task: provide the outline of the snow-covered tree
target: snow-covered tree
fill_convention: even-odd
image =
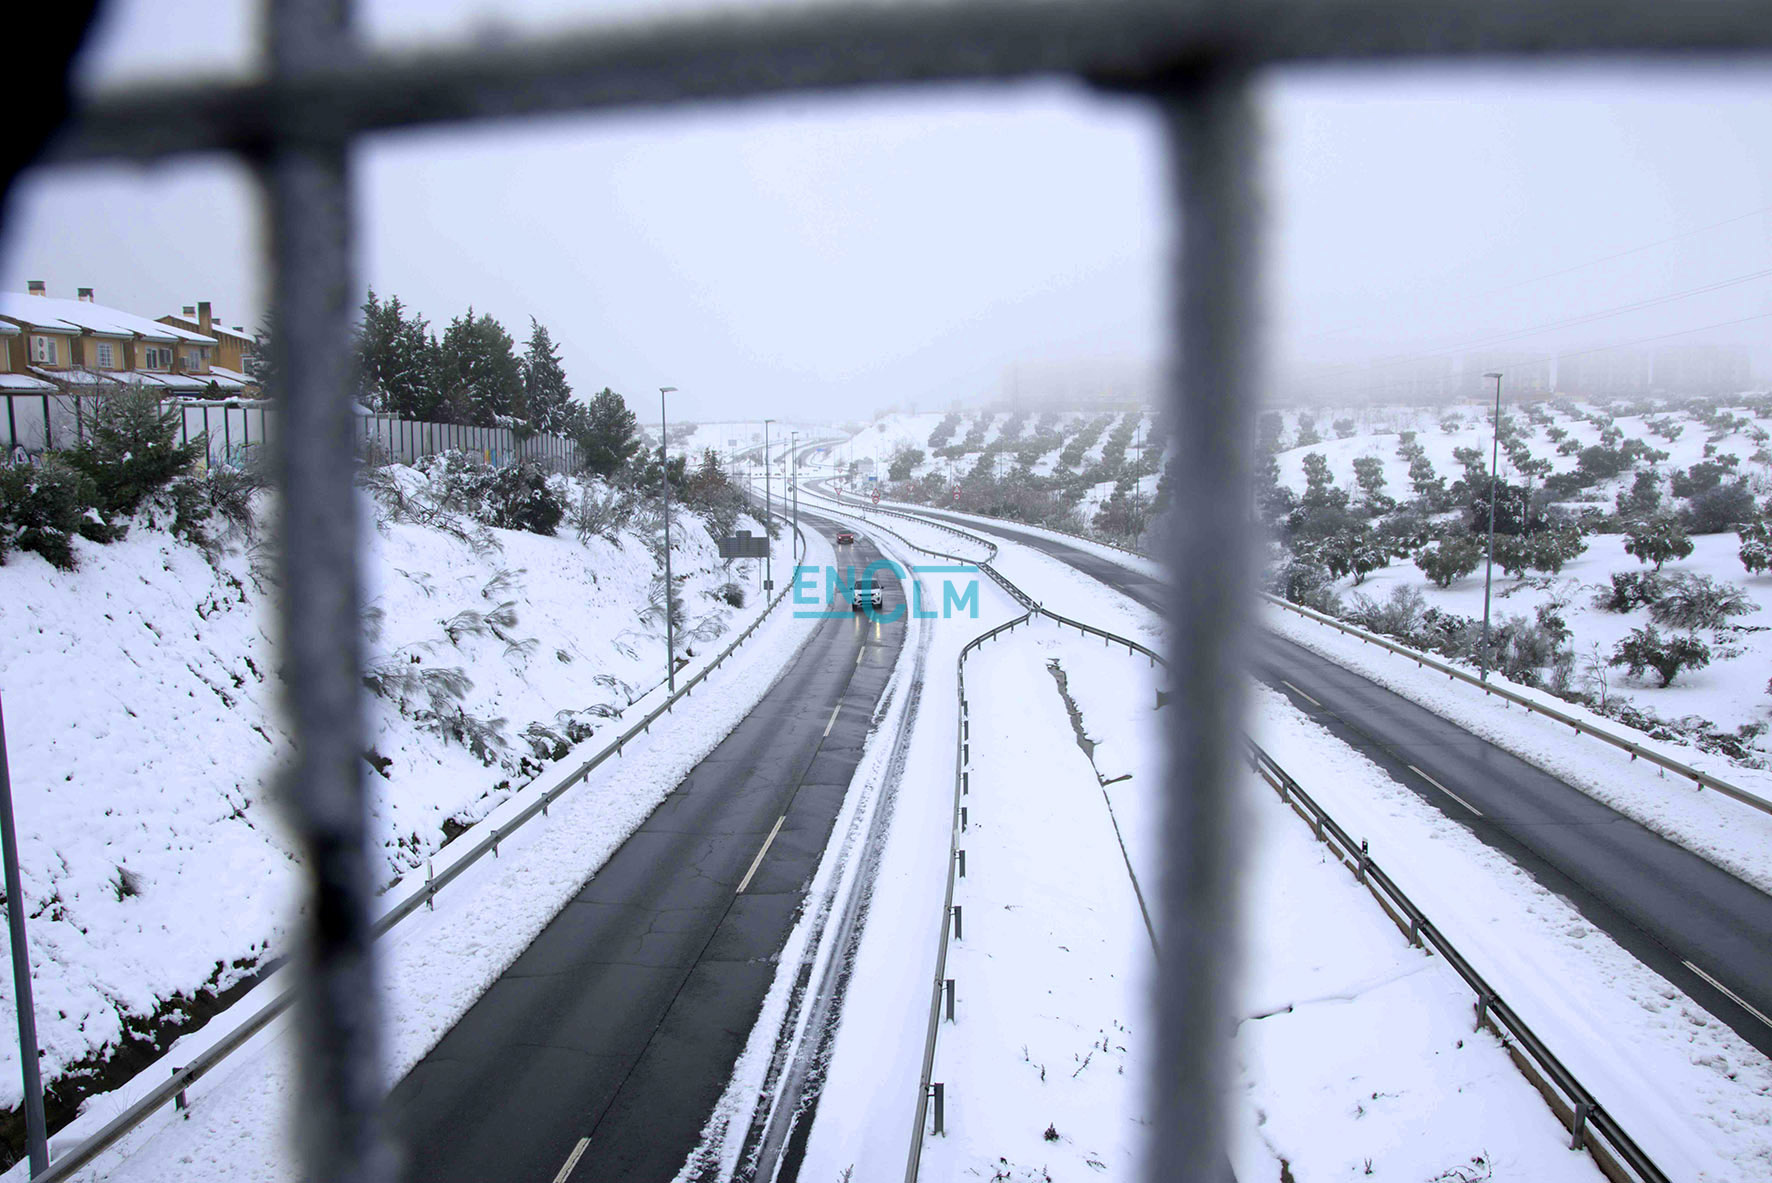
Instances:
[[[525,403],[529,422],[538,431],[559,434],[565,433],[573,423],[571,389],[557,348],[546,327],[531,317],[532,331],[521,362]]]
[[[443,391],[453,420],[492,427],[510,419],[525,419],[523,372],[511,337],[497,320],[486,314],[476,316],[471,306],[464,317],[453,318],[440,343],[439,369]]]

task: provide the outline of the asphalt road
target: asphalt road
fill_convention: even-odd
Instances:
[[[871,717],[902,646],[905,622],[872,620],[837,601],[791,665],[752,712],[667,798],[389,1097],[389,1117],[404,1145],[408,1181],[654,1182],[671,1179],[690,1155],[748,1037],[862,751]],[[879,555],[861,536],[852,549],[858,567]],[[902,588],[887,597],[886,611],[903,605]]]
[[[1570,901],[1588,920],[1763,1052],[1772,1056],[1772,898],[1555,777],[1306,648],[1272,634],[1258,632],[1250,659],[1251,671],[1344,741],[1528,871],[1539,883]],[[931,512],[958,525],[1035,547],[1157,611],[1162,611],[1164,583],[1083,549],[1034,533]],[[1617,758],[1596,745],[1596,760]],[[1691,791],[1670,782],[1669,792]]]

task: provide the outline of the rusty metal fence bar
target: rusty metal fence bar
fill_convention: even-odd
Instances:
[[[1206,1179],[1220,1170],[1218,1063],[1212,1049],[1223,1002],[1230,931],[1230,833],[1222,800],[1234,762],[1233,647],[1243,616],[1249,537],[1240,531],[1255,377],[1253,136],[1247,71],[1269,63],[1617,52],[1738,54],[1772,49],[1772,20],[1761,0],[1582,0],[1245,0],[1069,0],[785,6],[767,13],[711,14],[553,35],[505,48],[452,48],[426,53],[365,53],[350,35],[347,0],[269,0],[267,78],[129,87],[90,97],[45,152],[47,162],[149,160],[193,152],[232,151],[258,166],[269,212],[273,304],[284,318],[290,426],[279,449],[285,498],[283,629],[296,757],[287,795],[292,827],[312,866],[302,1087],[296,1101],[305,1176],[348,1183],[388,1179],[392,1168],[376,1119],[379,1086],[360,748],[357,536],[351,510],[352,423],[347,383],[352,244],[349,151],[355,136],[398,127],[889,85],[1066,77],[1143,94],[1160,108],[1174,161],[1178,242],[1171,327],[1179,363],[1168,386],[1168,405],[1189,448],[1177,493],[1202,520],[1172,542],[1174,655],[1183,674],[1166,832],[1181,841],[1161,894],[1165,952],[1157,983],[1159,1042],[1156,1127],[1146,1153],[1149,1178]]]

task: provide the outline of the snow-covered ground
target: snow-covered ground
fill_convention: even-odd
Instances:
[[[1441,965],[1415,951],[1267,789],[1252,787],[1250,822],[1257,840],[1246,872],[1245,1019],[1236,1046],[1245,1099],[1233,1153],[1240,1177],[1266,1178],[1281,1157],[1298,1180],[1372,1173],[1413,1180],[1460,1168],[1477,1178],[1593,1178],[1587,1158],[1568,1154],[1566,1134],[1490,1037],[1471,1032],[1469,991]],[[1682,993],[1648,970],[1517,867],[1271,694],[1258,691],[1256,736],[1352,833],[1369,838],[1377,858],[1674,1178],[1760,1180],[1772,1170],[1772,1064]],[[1142,659],[1051,633],[1105,778],[1134,773],[1108,789],[1136,866],[1154,865],[1152,807],[1135,789],[1146,783],[1161,739],[1139,722],[1152,677]],[[975,737],[974,792],[981,828],[968,836],[968,891],[985,891],[986,874],[1034,879],[1018,885],[1033,894],[1046,859],[1022,857],[1025,818],[996,819],[984,804],[986,701],[1015,702],[1020,719],[999,721],[1004,743],[1025,755],[1007,777],[1019,794],[1039,790],[1048,769],[1065,768],[1071,736],[1049,720],[1026,724],[1037,681],[1032,666],[1002,676],[1014,693],[981,698],[979,664],[967,671]],[[1048,1144],[1036,1115],[966,1097],[962,1067],[946,1068],[954,1139],[930,1141],[932,1154],[958,1154],[964,1113],[985,1131],[978,1169],[1059,1163],[1061,1154],[1112,1142],[1113,1129],[1077,1123],[1090,1105],[1072,1105],[1070,1123],[1047,1119],[1071,1143]],[[1101,585],[1040,583],[1039,557],[1005,541],[999,564],[1020,563],[1025,588],[1067,614],[1100,622],[1144,611]],[[1046,1049],[1046,1066],[1078,1052],[1109,1016],[1115,994],[1097,991],[1072,1011],[1055,1005],[1021,1030],[1062,1032],[1077,1047]],[[977,903],[967,912],[968,948],[1022,920]],[[1005,1071],[974,1074],[994,1091],[1020,1079],[1022,1038],[995,1048]],[[974,658],[1027,664],[1036,633],[1020,631]],[[941,1039],[982,1041],[1006,1024],[990,1020],[963,1036],[944,1024]],[[1078,842],[1108,864],[1086,877],[1096,883],[1121,870],[1096,841]],[[1017,826],[1016,840],[991,857],[992,827]],[[979,988],[958,973],[962,1027]],[[1609,758],[1586,741],[1570,758],[1590,765]],[[1022,958],[1028,942],[1014,941],[1001,955]],[[1520,711],[1501,730],[1532,726]],[[1112,676],[1091,675],[1095,665],[1116,667]],[[1056,958],[1057,938],[1040,938]],[[820,1160],[840,1171],[847,1159]]]
[[[235,537],[214,558],[140,522],[123,541],[102,547],[77,540],[80,569],[59,573],[35,554],[14,554],[0,571],[0,622],[8,639],[0,663],[24,880],[31,904],[34,982],[45,1078],[110,1047],[172,996],[227,987],[282,950],[300,875],[267,788],[289,746],[277,700],[273,582],[259,541]],[[382,885],[421,870],[455,828],[486,816],[538,773],[613,735],[630,703],[664,678],[662,617],[651,609],[657,569],[645,541],[632,533],[581,544],[564,522],[557,537],[494,529],[460,536],[394,517],[364,496],[367,656],[384,695],[370,698],[370,766]],[[688,514],[678,517],[673,550],[688,622],[677,648],[698,666],[763,607],[748,571],[726,568],[705,528]],[[0,1104],[21,1096],[14,1035],[0,1036]],[[746,607],[734,608],[718,594],[730,580],[746,585]],[[12,978],[0,973],[0,999],[11,1008]],[[393,465],[410,490],[423,478]]]
[[[608,761],[555,803],[547,819],[532,822],[506,839],[499,858],[481,860],[439,896],[434,911],[415,913],[381,941],[385,1079],[393,1083],[424,1055],[676,784],[738,723],[786,667],[816,623],[777,610],[706,684],[713,693],[697,694],[628,745],[620,761]],[[122,1180],[280,1180],[292,1178],[294,1158],[286,1149],[284,1101],[291,1089],[290,1028],[287,1017],[277,1020],[190,1090],[192,1106],[185,1118],[162,1110],[79,1178]],[[175,1063],[206,1047],[287,984],[281,970],[207,1027],[168,1051]],[[55,1140],[58,1146],[73,1145],[165,1075],[152,1067],[119,1092],[99,1098]],[[488,815],[495,826],[567,775],[604,741],[593,737]],[[835,558],[822,540],[810,534],[809,562]],[[637,712],[649,710],[665,696],[660,688],[633,704]],[[24,1178],[22,1165],[9,1178]]]
[[[1586,551],[1555,575],[1508,576],[1496,569],[1493,611],[1498,619],[1518,615],[1530,621],[1540,605],[1555,603],[1570,632],[1576,663],[1574,688],[1621,699],[1671,720],[1693,715],[1726,730],[1772,722],[1772,573],[1751,574],[1742,566],[1735,532],[1695,536],[1692,556],[1668,562],[1663,573],[1707,576],[1742,588],[1754,609],[1719,635],[1704,634],[1712,649],[1712,663],[1705,669],[1684,671],[1665,689],[1654,675],[1634,678],[1606,664],[1619,639],[1651,621],[1646,606],[1621,614],[1596,608],[1593,598],[1615,572],[1641,572],[1651,569],[1624,551],[1623,535],[1588,535]],[[1597,443],[1608,418],[1625,440],[1641,440],[1667,457],[1610,479],[1563,507],[1573,511],[1588,505],[1611,512],[1615,495],[1630,488],[1638,472],[1653,468],[1662,475],[1663,508],[1672,511],[1685,503],[1671,495],[1670,474],[1706,460],[1732,456],[1762,502],[1772,491],[1772,459],[1766,441],[1772,422],[1764,397],[1728,409],[1730,427],[1713,430],[1676,406],[1654,414],[1609,416],[1591,405],[1576,406],[1577,415],[1542,403],[1532,408],[1543,422],[1533,422],[1525,408],[1503,406],[1533,458],[1548,462],[1557,474],[1576,470],[1579,455],[1562,453],[1552,431],[1583,447]],[[1408,460],[1399,454],[1400,431],[1412,431],[1438,476],[1452,482],[1464,472],[1452,453],[1459,448],[1476,449],[1486,466],[1492,454],[1491,411],[1485,405],[1443,408],[1377,408],[1284,413],[1279,482],[1297,494],[1305,490],[1304,459],[1313,453],[1322,455],[1338,487],[1357,494],[1354,461],[1368,457],[1381,462],[1387,494],[1405,503],[1413,496]],[[1429,607],[1475,619],[1483,616],[1484,576],[1482,567],[1443,590],[1433,585],[1408,557],[1369,574],[1358,586],[1349,575],[1335,585],[1347,603],[1355,593],[1383,602],[1397,587],[1414,588]],[[1299,446],[1300,414],[1313,416],[1320,441]],[[1525,481],[1503,447],[1498,471],[1505,481]],[[1353,419],[1354,434],[1339,439],[1330,425],[1337,419]],[[1762,737],[1759,750],[1772,752]]]

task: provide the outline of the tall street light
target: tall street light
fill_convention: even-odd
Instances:
[[[1498,468],[1499,426],[1502,374],[1498,372],[1486,372],[1483,377],[1495,379],[1495,410],[1494,414],[1487,553],[1484,610],[1480,664],[1481,679],[1486,680],[1490,662],[1490,607],[1492,583],[1496,501],[1498,494]]]
[[[769,427],[773,420],[765,418],[764,422],[765,430],[765,449],[764,466],[766,499],[764,524],[766,541],[764,590],[766,595],[773,590],[772,569],[772,543],[770,531],[770,522],[772,513],[770,461],[769,452]]]
[[[799,456],[797,440],[799,432],[791,432],[792,442],[790,453],[792,464],[792,475],[791,479],[793,528],[796,537],[798,530],[798,468]]]
[[[674,693],[674,623],[670,544],[670,512],[668,488],[668,429],[665,406],[667,393],[676,392],[676,387],[660,387],[661,421],[661,487],[663,499],[664,539],[664,599],[667,640],[667,684],[669,693]]]

